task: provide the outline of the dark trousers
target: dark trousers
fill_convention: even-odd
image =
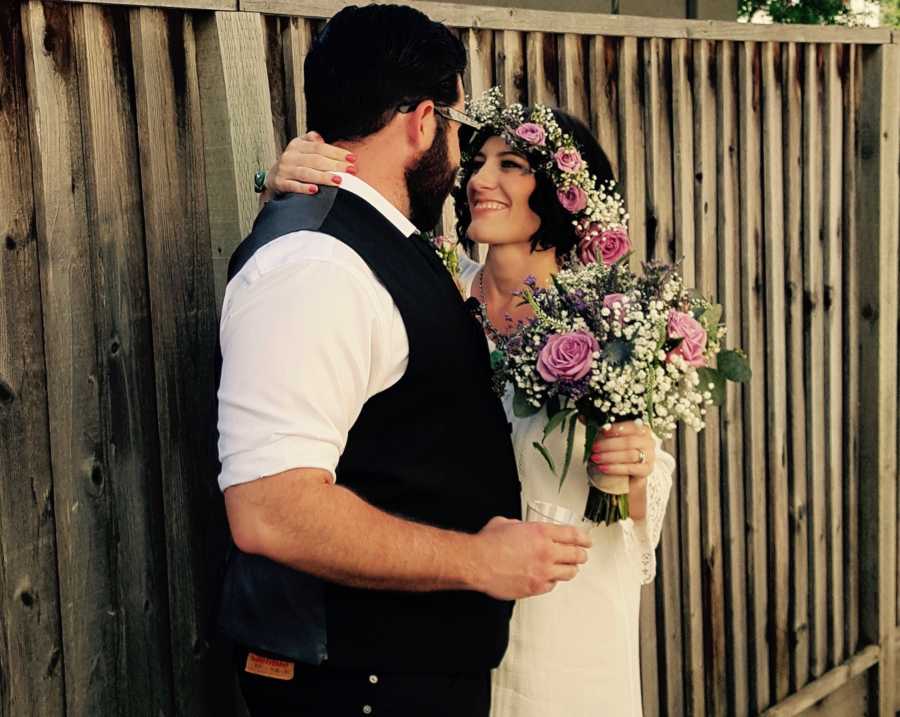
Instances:
[[[407,717],[487,717],[490,709],[490,672],[428,673],[387,673],[374,669],[370,671],[356,671],[336,669],[327,665],[313,666],[295,663],[293,679],[284,680],[248,673],[246,669],[248,650],[239,648],[235,652],[235,663],[242,692],[252,717]]]

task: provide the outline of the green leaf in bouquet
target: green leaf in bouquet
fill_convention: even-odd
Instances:
[[[721,304],[713,304],[702,313],[699,319],[708,333],[714,333],[718,328],[721,318],[723,309]]]
[[[586,437],[583,461],[586,465],[587,464],[592,453],[592,447],[600,428],[594,421],[589,421],[586,430]]]
[[[526,418],[534,415],[541,410],[541,406],[535,407],[529,402],[525,393],[518,387],[516,387],[513,402],[513,411],[515,416],[519,418]]]
[[[546,439],[549,434],[556,428],[560,426],[574,409],[563,409],[552,415],[544,429],[543,438]],[[548,403],[548,412],[550,407]]]
[[[540,443],[535,441],[532,444],[534,448],[538,451],[547,463],[549,467],[554,474],[556,473],[556,469],[554,463],[550,454],[548,450]]]
[[[702,393],[708,390],[712,392],[712,400],[717,405],[721,405],[725,399],[725,380],[721,373],[715,369],[707,367],[702,367],[698,369],[700,381],[699,389]],[[712,388],[709,387],[712,383]]]
[[[491,370],[496,371],[504,367],[505,363],[505,355],[502,351],[498,350],[491,351],[490,358]]]
[[[563,408],[558,394],[554,394],[549,397],[546,404],[548,417],[551,417],[555,415],[560,412]]]
[[[612,339],[604,346],[603,351],[610,363],[614,365],[621,365],[626,363],[630,360],[632,352],[632,347],[630,343],[623,339]]]
[[[752,376],[752,372],[749,363],[748,357],[741,350],[721,350],[717,356],[717,368],[724,378],[728,380],[741,383],[748,382]]]
[[[578,419],[577,415],[573,415],[569,423],[567,438],[565,459],[562,473],[560,477],[559,488],[560,490],[565,479],[570,465],[573,452],[575,430],[577,425]]]

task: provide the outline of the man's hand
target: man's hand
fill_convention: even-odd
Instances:
[[[544,523],[514,521],[501,517],[494,517],[477,535],[480,565],[476,570],[476,589],[499,599],[515,599],[543,594],[552,590],[559,581],[572,580],[577,574],[579,565],[587,561],[591,540],[588,534],[574,527]]]

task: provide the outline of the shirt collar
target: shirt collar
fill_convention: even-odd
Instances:
[[[417,227],[399,210],[370,185],[356,176],[346,173],[336,173],[341,179],[340,189],[348,191],[360,197],[374,207],[400,231],[403,235],[408,237],[417,232]]]

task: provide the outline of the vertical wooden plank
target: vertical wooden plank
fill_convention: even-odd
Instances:
[[[493,33],[488,30],[481,30],[470,28],[465,30],[462,39],[467,51],[468,61],[465,73],[464,82],[468,95],[476,98],[493,85],[492,59],[493,55]]]
[[[169,641],[169,619],[156,409],[141,193],[136,169],[139,165],[133,112],[128,9],[86,4],[73,8],[72,15],[77,61],[84,151],[85,191],[94,277],[94,321],[97,340],[102,447],[106,487],[111,505],[104,528],[111,565],[119,645],[114,655],[120,711],[130,714],[170,712],[173,706]]]
[[[756,380],[765,375],[766,386],[767,482],[771,631],[771,659],[773,700],[778,702],[790,693],[789,599],[791,594],[790,583],[787,454],[787,352],[784,317],[785,307],[784,181],[783,142],[782,48],[780,44],[770,42],[763,45],[762,72],[763,110],[765,278],[766,326],[766,358],[765,371],[756,370]]]
[[[565,34],[560,38],[559,47],[559,71],[560,105],[564,109],[587,124],[591,123],[588,94],[587,65],[585,54],[585,40],[581,35]]]
[[[848,654],[855,654],[859,648],[859,549],[859,425],[860,417],[859,394],[860,375],[859,370],[859,270],[858,257],[860,240],[856,219],[857,185],[857,160],[859,149],[859,130],[861,56],[859,46],[847,46],[844,58],[844,83],[843,106],[844,129],[843,234],[846,249],[843,253],[844,299],[842,308],[844,329],[843,344],[843,390],[844,446],[843,457],[845,557],[846,645]]]
[[[69,14],[77,8],[63,4],[46,6],[34,1],[21,5],[26,48],[29,107],[31,114],[31,141],[47,378],[48,412],[53,480],[52,511],[56,520],[61,619],[65,665],[65,704],[68,714],[114,714],[118,712],[116,656],[121,635],[114,587],[109,578],[114,572],[108,529],[113,523],[109,476],[103,449],[92,283],[94,272],[85,201],[81,119],[79,115],[75,51]]]
[[[840,46],[832,44],[825,47],[825,112],[823,129],[824,161],[824,287],[823,295],[826,357],[825,394],[827,401],[825,408],[826,454],[825,458],[827,531],[829,644],[828,666],[840,665],[848,656],[844,646],[845,614],[844,605],[843,498],[843,360],[842,308],[843,304],[842,226],[843,190],[843,108],[841,79],[839,74]]]
[[[619,169],[618,88],[618,39],[594,35],[590,40],[590,91],[591,123],[597,140],[609,159],[613,173],[617,178],[622,179]]]
[[[638,126],[647,128],[648,151],[646,155],[633,153],[634,161],[647,162],[640,175],[649,177],[647,187],[636,197],[643,207],[650,208],[647,234],[638,233],[632,223],[631,230],[634,242],[649,245],[649,252],[664,260],[671,254],[679,256],[693,256],[693,197],[690,182],[686,188],[673,185],[673,163],[676,176],[685,162],[691,163],[690,145],[672,147],[670,123],[659,114],[669,115],[670,98],[666,59],[663,55],[664,47],[660,45],[645,54],[646,64],[639,76],[647,102]],[[658,694],[656,698],[658,715],[684,714],[684,647],[687,613],[694,605],[683,595],[685,581],[692,579],[681,554],[686,544],[685,526],[680,519],[686,501],[696,501],[696,460],[681,455],[681,436],[665,441],[663,449],[674,455],[679,463],[667,510],[660,543],[659,576],[657,580],[657,623]]]
[[[824,314],[822,304],[822,147],[821,138],[822,90],[820,80],[819,49],[814,45],[806,45],[805,50],[804,87],[804,189],[803,213],[805,334],[806,375],[808,492],[810,503],[810,546],[811,562],[810,605],[811,675],[816,678],[825,672],[827,664],[828,625],[827,616],[827,584],[825,495],[824,356]]]
[[[723,517],[723,555],[725,587],[725,624],[727,667],[728,711],[738,717],[749,715],[749,636],[747,620],[747,592],[745,510],[743,483],[743,416],[740,385],[728,384],[726,388],[726,401],[720,413],[721,461]],[[727,347],[740,346],[742,321],[740,215],[738,88],[737,52],[733,42],[721,42],[717,65],[718,86],[717,109],[718,226],[719,254],[719,287],[723,308],[723,318],[730,331],[725,340]]]
[[[262,16],[262,22],[264,37],[265,58],[268,81],[273,135],[276,148],[280,149],[284,147],[291,138],[288,131],[288,116],[286,71],[285,67],[286,53],[283,43],[286,28],[289,24],[289,18],[278,16]]]
[[[493,53],[494,33],[488,30],[479,30],[470,28],[464,31],[463,39],[468,55],[468,61],[464,79],[465,86],[470,97],[478,97],[493,85]],[[456,220],[452,205],[452,198],[448,198],[443,210],[445,233],[448,227],[455,227]],[[475,244],[471,252],[472,258],[483,262],[487,254],[487,245]]]
[[[808,682],[810,669],[809,586],[808,552],[809,538],[807,491],[805,364],[805,345],[804,340],[805,308],[803,292],[803,243],[802,239],[803,201],[803,147],[802,143],[804,54],[801,47],[794,43],[787,43],[783,55],[783,168],[785,227],[785,246],[787,355],[788,365],[787,373],[789,401],[787,405],[790,509],[790,548],[791,580],[790,623],[792,651],[792,689],[797,690]]]
[[[566,58],[558,58],[556,35],[540,32],[529,32],[526,36],[526,66],[527,94],[531,103],[539,103],[551,106],[559,105],[557,86],[557,80],[561,78],[561,69],[559,61]]]
[[[282,32],[282,39],[287,119],[287,130],[289,139],[300,135],[312,128],[307,128],[303,66],[313,38],[313,32],[310,21],[301,17],[291,17],[286,19]]]
[[[672,41],[671,58],[672,94],[673,170],[673,188],[674,204],[679,209],[675,213],[674,234],[676,238],[676,246],[671,258],[683,262],[683,271],[692,277],[695,270],[695,254],[684,250],[689,247],[682,248],[686,237],[693,237],[695,204],[694,197],[694,125],[693,118],[694,106],[692,82],[691,45],[688,40],[676,39]]]
[[[670,48],[666,40],[652,39],[644,59],[644,91],[647,102],[645,106],[645,121],[648,150],[646,159],[648,220],[647,219],[648,257],[661,261],[673,261],[675,246],[672,131],[672,79],[669,52]]]
[[[661,566],[658,565],[658,572],[656,581],[641,588],[640,620],[639,631],[642,706],[643,717],[660,717],[660,690],[659,659],[661,653],[659,647],[659,634],[657,624],[657,599],[661,591]]]
[[[7,29],[0,38],[0,163],[0,375],[0,511],[0,653],[0,714],[56,717],[64,713],[64,667],[61,630],[47,400],[47,381],[43,339],[40,281],[34,209],[26,82],[26,57],[18,2],[0,8],[0,25]]]
[[[767,556],[767,529],[766,464],[764,446],[767,439],[765,428],[765,382],[760,380],[765,364],[764,289],[765,285],[763,255],[761,188],[760,53],[757,43],[743,42],[739,52],[739,74],[741,226],[741,290],[743,346],[756,370],[757,379],[743,386],[744,410],[744,466],[746,510],[748,590],[749,613],[748,638],[750,642],[750,708],[758,712],[770,704],[769,675]]]
[[[710,406],[706,418],[706,428],[698,438],[700,482],[700,499],[702,567],[703,582],[702,603],[698,608],[703,640],[701,653],[695,657],[689,699],[693,705],[690,714],[722,714],[726,709],[724,589],[724,571],[722,563],[722,513],[720,491],[721,466],[719,424],[719,408]],[[694,120],[695,270],[696,287],[706,296],[718,299],[718,248],[717,121],[716,106],[718,90],[718,47],[714,42],[700,41],[695,44],[693,59],[694,97]]]
[[[860,274],[867,280],[859,282],[861,315],[860,390],[860,453],[861,629],[863,640],[880,645],[876,693],[869,699],[880,715],[890,715],[895,709],[897,590],[897,399],[898,233],[898,207],[900,151],[896,118],[900,115],[900,87],[897,78],[900,71],[900,44],[863,48],[862,101],[860,115],[860,148],[857,173],[858,186],[857,224],[859,232]]]
[[[646,222],[644,136],[641,88],[642,84],[639,39],[634,37],[626,37],[621,40],[619,63],[619,144],[621,148],[619,172],[620,182],[629,212],[629,228],[634,251],[631,261],[634,268],[638,269],[642,261],[646,259]]]
[[[214,355],[217,329],[205,183],[196,49],[191,15],[142,7],[131,14],[136,111],[153,339],[154,371],[158,411],[168,573],[175,713],[230,715],[235,711],[230,691],[221,688],[231,680],[230,660],[209,652],[206,631],[211,594],[218,586],[210,583],[204,537],[225,535],[224,514],[215,481],[217,468],[214,442],[215,404]]]
[[[527,103],[527,90],[525,76],[525,55],[523,33],[516,31],[496,31],[494,41],[494,47],[495,79],[502,91],[506,103]]]
[[[275,150],[261,16],[254,13],[217,12],[206,16],[199,16],[196,31],[210,233],[215,281],[217,306],[221,307],[230,255],[250,229],[257,212],[257,198],[252,189],[252,178],[257,169],[272,166],[275,158]]]

